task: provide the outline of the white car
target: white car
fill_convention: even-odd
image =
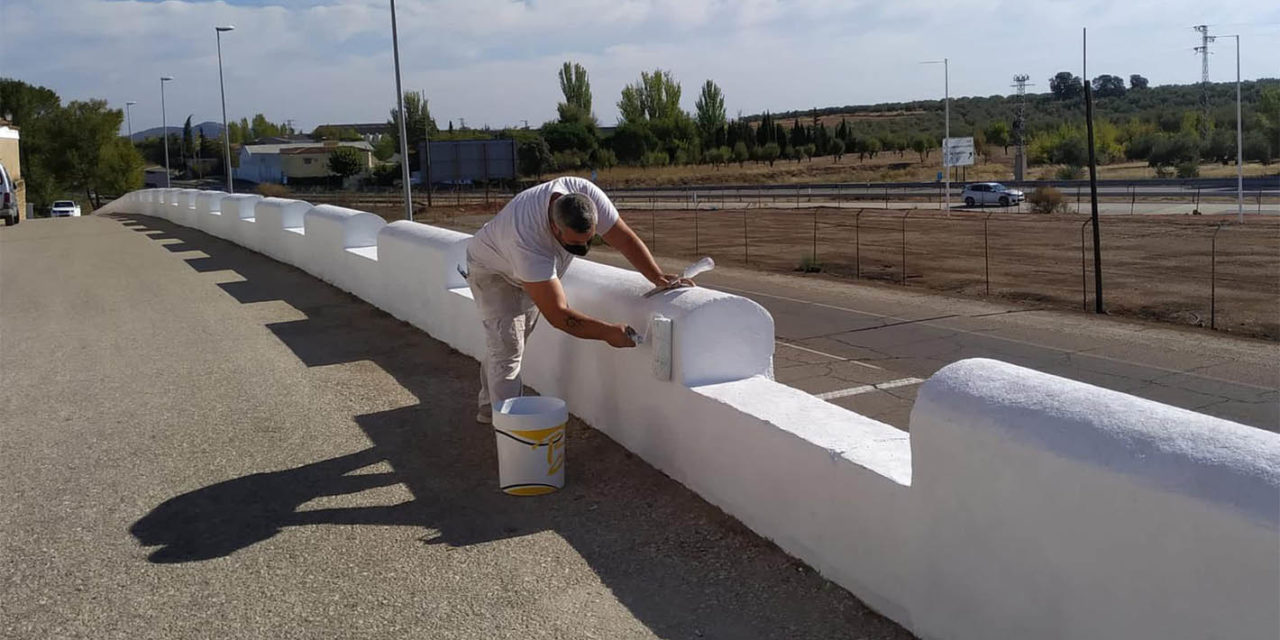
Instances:
[[[64,200],[54,202],[51,208],[51,217],[81,217],[81,207],[73,201]]]
[[[1025,194],[1019,190],[1010,189],[999,183],[988,182],[986,183],[974,183],[966,186],[962,194],[962,198],[966,206],[971,207],[992,204],[1003,206],[1010,206],[1015,205],[1025,200]]]
[[[15,187],[11,181],[8,173],[4,166],[0,163],[0,215],[4,220],[6,226],[15,225],[19,223],[21,219],[18,208],[17,195]]]

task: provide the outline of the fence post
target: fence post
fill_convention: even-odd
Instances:
[[[1213,234],[1208,242],[1208,328],[1217,330],[1217,234],[1222,228],[1222,223],[1217,223],[1217,228],[1213,230]]]
[[[744,207],[743,212],[744,249],[744,264],[749,265],[749,246],[748,223],[747,216],[748,210]]]
[[[1079,185],[1077,187],[1077,214],[1081,213],[1081,189]]]
[[[993,212],[988,212],[983,221],[984,249],[985,292],[988,297],[990,294],[990,279],[989,256],[988,222]]]
[[[818,233],[818,226],[817,209],[813,208],[813,224],[812,255],[812,261],[816,267],[817,262],[816,246]]]
[[[906,221],[912,210],[907,210],[902,218],[901,225],[901,261],[902,269],[901,284],[905,286],[907,274],[906,269],[906,234],[905,236]]]
[[[651,250],[656,251],[656,212],[650,207],[651,217]]]
[[[1129,187],[1131,194],[1131,215],[1135,214],[1134,213],[1134,209],[1136,201],[1136,190],[1132,184]]]
[[[695,255],[700,253],[699,232],[699,228],[697,211],[694,209],[693,215],[694,219],[695,233],[695,249],[694,253]]]
[[[1081,249],[1081,265],[1082,287],[1082,307],[1084,311],[1088,312],[1087,287],[1086,262],[1085,245],[1085,227],[1093,221],[1090,219],[1083,222],[1080,229],[1081,239],[1080,245]]]
[[[860,278],[860,217],[864,212],[864,210],[860,209],[855,215],[855,278]]]

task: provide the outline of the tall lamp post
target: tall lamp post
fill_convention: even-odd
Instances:
[[[224,142],[224,160],[226,179],[226,185],[228,193],[234,193],[234,189],[229,141],[229,133],[227,122],[225,99],[225,87],[223,79],[223,73],[220,37],[222,33],[235,30],[233,25],[215,27],[218,55],[220,90],[221,94],[223,130],[222,135]]]
[[[945,207],[949,214],[950,207],[950,174],[948,165],[947,150],[947,145],[950,137],[949,134],[949,58],[944,58],[940,60],[925,61],[920,64],[944,64],[944,139],[942,157],[942,165],[945,182]]]
[[[169,133],[167,127],[167,119],[165,103],[165,93],[164,91],[165,83],[173,80],[175,78],[168,76],[162,76],[160,79],[160,86],[162,102],[162,135],[164,139],[164,153],[166,174],[165,185],[166,189],[171,186],[170,182],[171,178],[169,155]]]
[[[390,0],[390,4],[396,84],[397,102],[399,113],[399,128],[402,174],[405,202],[406,219],[412,221],[413,217],[411,194],[410,174],[408,164],[407,123],[401,81],[401,76],[396,19],[395,0]]]
[[[133,143],[132,135],[131,116],[130,107],[138,103],[135,101],[127,101],[125,107],[126,105],[126,115],[128,134],[128,138],[131,144]]]

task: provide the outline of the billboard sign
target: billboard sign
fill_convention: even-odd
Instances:
[[[948,138],[944,140],[943,153],[943,166],[947,167],[958,166],[969,166],[974,164],[974,140],[971,136],[962,138]]]
[[[487,140],[434,141],[430,143],[429,175],[433,184],[468,184],[473,182],[516,178],[516,141],[511,139]],[[423,149],[423,145],[419,144],[419,154]]]

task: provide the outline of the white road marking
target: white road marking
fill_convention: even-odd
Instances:
[[[777,343],[784,346],[803,351],[833,359],[839,361],[852,363],[856,365],[876,370],[884,370],[880,367],[852,359],[831,354],[801,346],[785,342],[779,340]]]
[[[856,395],[867,393],[874,391],[908,386],[921,383],[924,380],[918,378],[910,377],[885,382],[871,385],[865,385],[822,393],[814,395],[817,399],[829,400]]]

